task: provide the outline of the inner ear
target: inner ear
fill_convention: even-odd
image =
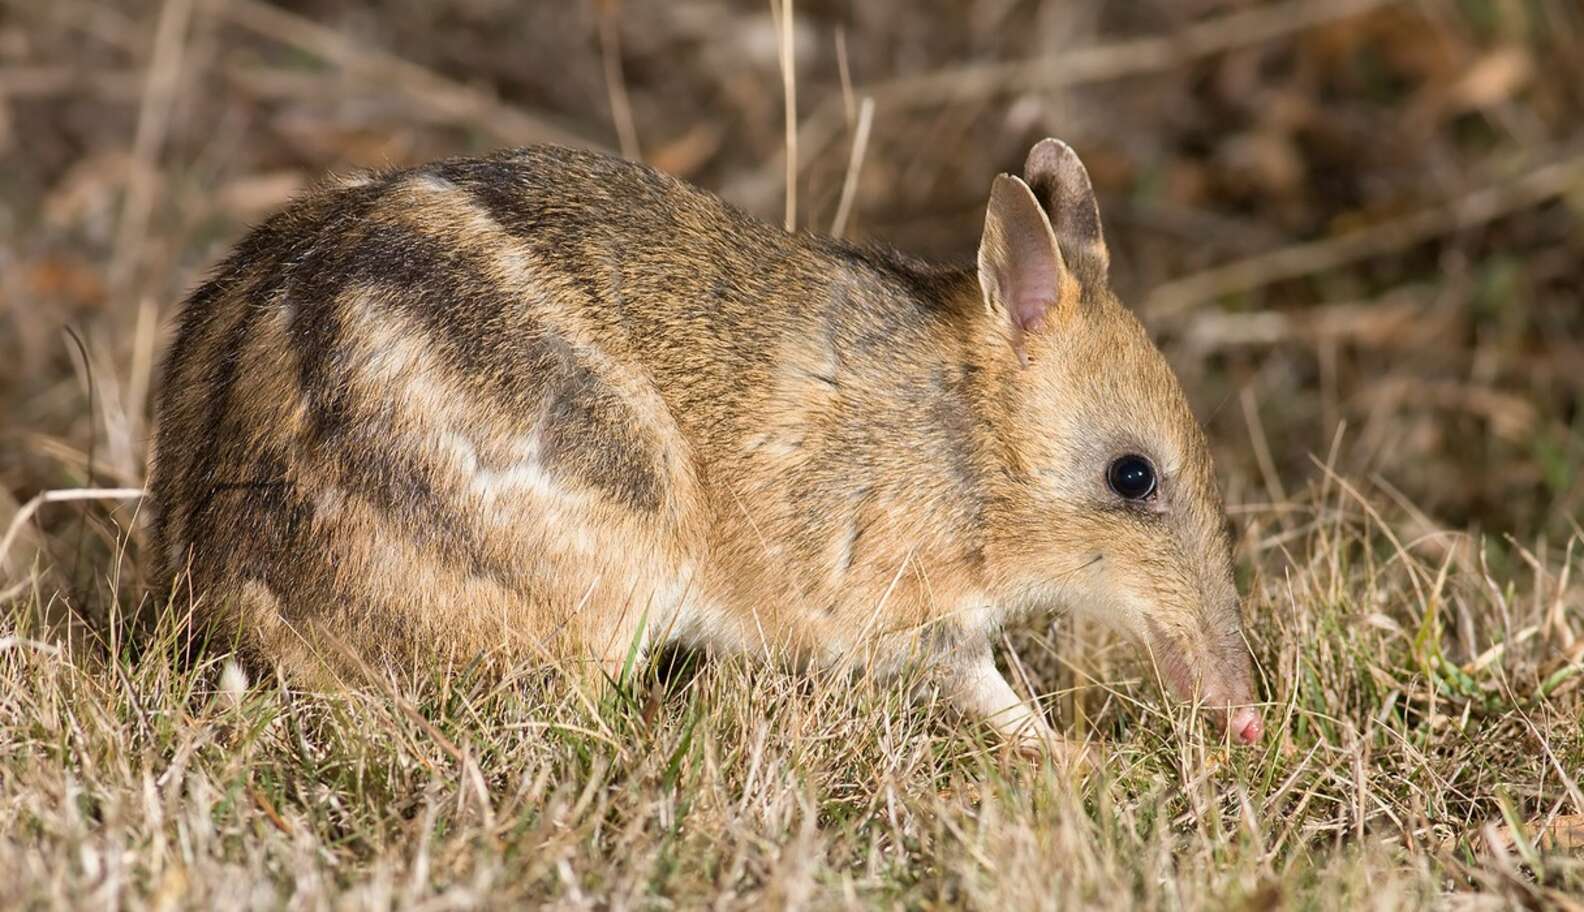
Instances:
[[[997,177],[992,186],[978,259],[980,285],[988,304],[1005,312],[1013,324],[1015,342],[1021,357],[1021,333],[1040,329],[1060,299],[1065,273],[1063,258],[1050,222],[1030,187],[1017,177],[1003,174]]]
[[[1103,274],[1108,267],[1109,255],[1103,236],[1097,201],[1087,170],[1074,150],[1064,142],[1048,137],[1036,144],[1026,159],[1024,177],[1049,220],[1060,247],[1075,267],[1093,265]]]

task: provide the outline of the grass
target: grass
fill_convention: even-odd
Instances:
[[[43,593],[21,600],[0,640],[0,863],[0,907],[452,908],[525,904],[624,907],[1377,908],[1564,905],[1583,890],[1584,677],[1579,546],[1545,563],[1514,544],[1446,536],[1404,544],[1378,505],[1338,484],[1309,493],[1289,534],[1244,542],[1243,565],[1253,573],[1248,629],[1269,703],[1267,740],[1256,749],[1229,749],[1181,707],[1162,702],[1129,651],[1092,637],[1077,651],[1057,620],[1012,632],[1030,681],[1060,705],[1071,735],[1101,739],[1100,764],[1077,774],[1002,751],[978,728],[941,706],[907,699],[916,682],[802,676],[742,661],[671,655],[597,694],[578,693],[544,670],[476,667],[418,672],[360,692],[316,694],[245,678],[218,650],[186,662],[180,611],[165,611],[152,638],[67,652],[29,627]],[[1494,553],[1523,573],[1490,574]]]
[[[648,3],[0,0],[0,538],[0,831],[0,908],[902,907],[1051,908],[1584,908],[1584,449],[1583,12],[1561,0],[1285,0],[1104,5],[1040,0],[976,4],[794,3],[730,0]],[[1239,570],[1270,731],[1258,749],[1231,750],[1181,706],[1162,701],[1133,651],[1074,621],[1048,617],[1009,632],[1002,656],[1069,735],[1100,740],[1100,763],[1081,775],[1004,753],[984,731],[898,682],[799,675],[742,661],[670,656],[631,668],[618,688],[580,694],[544,668],[421,669],[359,692],[315,695],[240,676],[220,650],[188,655],[184,605],[149,605],[138,501],[87,499],[81,489],[141,487],[155,365],[175,304],[247,226],[321,175],[552,139],[630,149],[774,223],[785,219],[792,175],[797,221],[940,259],[972,256],[990,175],[1016,167],[1033,141],[1051,133],[1073,142],[1096,178],[1120,295],[1139,308],[1205,419],[1240,533]]]

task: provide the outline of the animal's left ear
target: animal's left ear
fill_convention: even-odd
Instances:
[[[1070,282],[1052,227],[1030,187],[1018,177],[1002,174],[993,181],[978,258],[979,279],[986,303],[1009,321],[1014,348],[1023,361],[1023,335],[1045,329],[1049,313],[1062,299],[1064,286]]]
[[[1070,146],[1058,139],[1046,138],[1031,149],[1025,164],[1024,179],[1033,192],[1049,221],[1068,267],[1087,278],[1105,282],[1110,256],[1103,237],[1096,198],[1088,173],[1078,156]]]

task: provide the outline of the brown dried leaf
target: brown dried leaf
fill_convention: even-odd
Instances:
[[[1506,101],[1527,85],[1533,75],[1533,60],[1524,48],[1509,47],[1492,51],[1476,61],[1463,77],[1454,82],[1447,90],[1445,108],[1454,112],[1483,108]]]
[[[1545,851],[1570,853],[1584,851],[1584,813],[1554,817],[1549,821],[1529,821],[1524,826],[1524,835],[1528,842]],[[1500,851],[1515,852],[1518,841],[1510,826],[1493,824],[1486,827],[1470,840],[1476,849],[1482,850],[1488,847]]]
[[[54,303],[58,312],[72,314],[99,307],[106,303],[107,293],[101,276],[84,258],[69,254],[46,255],[25,266],[25,286],[27,293],[37,300]]]

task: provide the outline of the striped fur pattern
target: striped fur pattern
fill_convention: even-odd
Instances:
[[[197,610],[251,657],[307,682],[342,680],[351,667],[487,655],[615,672],[632,648],[671,641],[810,664],[861,664],[885,672],[912,658],[940,667],[950,695],[1019,739],[1044,734],[1042,721],[1015,697],[990,660],[989,636],[1013,614],[1064,605],[1091,610],[1146,638],[1182,686],[1234,704],[1251,699],[1219,498],[1206,445],[1169,369],[1131,314],[1106,289],[1098,220],[1076,247],[1057,235],[1073,221],[1044,212],[1052,244],[1069,244],[1038,328],[1019,327],[979,266],[949,267],[763,225],[708,194],[636,163],[542,146],[328,183],[255,229],[188,301],[163,373],[151,489],[164,578],[189,581]],[[1130,510],[1105,489],[1105,465],[1122,448],[1148,453],[1164,474],[1158,508]],[[1027,186],[1059,206],[1062,176],[1030,174]]]

